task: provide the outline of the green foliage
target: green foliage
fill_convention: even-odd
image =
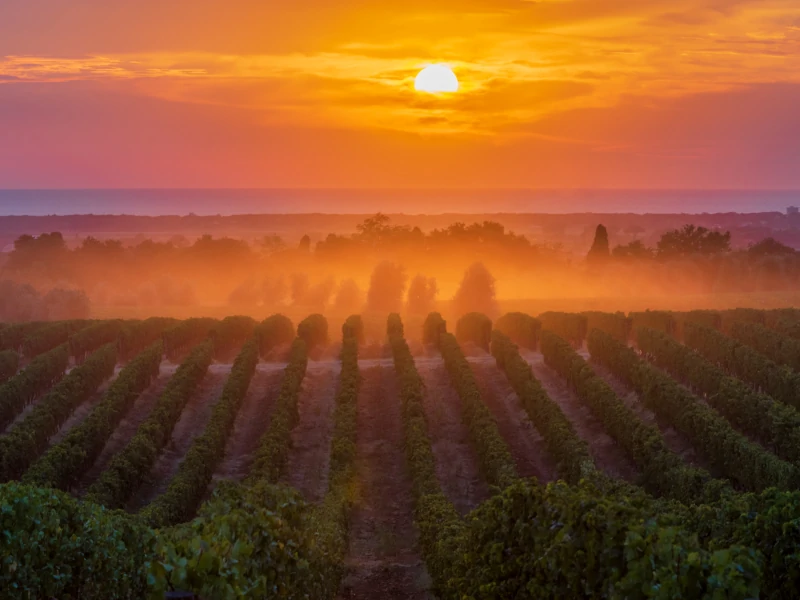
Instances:
[[[116,344],[108,344],[95,352],[81,365],[74,368],[41,399],[25,419],[0,438],[0,480],[4,481],[19,478],[31,463],[44,452],[51,437],[56,434],[61,426],[80,405],[88,400],[98,389],[102,383],[113,375],[117,357]]]
[[[343,326],[343,338],[346,340],[353,338],[357,344],[362,344],[365,340],[365,330],[363,320],[360,315],[351,315],[345,322]]]
[[[35,357],[56,347],[69,341],[71,336],[76,332],[90,324],[88,322],[80,320],[54,322],[45,327],[38,329],[26,337],[21,346],[22,354],[29,358]]]
[[[13,350],[18,352],[22,352],[22,346],[26,338],[37,331],[47,327],[52,324],[45,321],[31,321],[27,322],[15,323],[3,328],[0,332],[0,350]]]
[[[163,530],[159,538],[155,556],[147,563],[147,577],[151,599],[163,599],[165,592],[174,590],[191,591],[203,598],[226,600],[238,598],[279,598],[294,599],[327,598],[328,583],[324,576],[327,572],[320,567],[314,531],[310,526],[310,508],[294,490],[261,482],[251,487],[223,482],[215,491],[210,501],[204,504],[195,520],[172,529]]]
[[[124,322],[120,320],[112,320],[108,321],[99,321],[81,329],[69,337],[70,351],[78,363],[82,362],[89,353],[101,347],[102,345],[117,341],[124,327]]]
[[[1,384],[7,381],[16,374],[19,367],[20,357],[18,353],[12,350],[7,350],[3,351],[0,351],[0,384]]]
[[[124,367],[104,395],[102,400],[81,424],[71,429],[59,443],[52,445],[42,457],[24,474],[23,482],[44,487],[66,489],[78,483],[81,476],[91,467],[122,418],[127,414],[140,394],[158,374],[162,357],[163,343],[159,340],[134,358],[129,364]]]
[[[176,325],[179,321],[171,318],[154,317],[141,321],[127,321],[119,335],[119,345],[120,359],[126,361],[131,359],[149,347],[154,343],[161,340],[165,330]]]
[[[218,323],[217,319],[207,318],[192,318],[181,321],[175,325],[166,329],[163,333],[164,350],[167,357],[170,361],[175,361],[189,349],[207,338]]]
[[[344,561],[348,548],[348,533],[349,517],[355,495],[356,477],[355,464],[357,448],[357,403],[361,382],[358,364],[358,348],[361,317],[351,315],[343,328],[342,365],[336,397],[329,474],[329,487],[324,499],[313,511],[310,526],[317,536],[316,550],[321,556],[316,562],[326,590],[317,597],[332,598],[337,596],[344,571]]]
[[[22,412],[24,408],[40,394],[49,388],[62,377],[69,362],[69,353],[67,344],[63,344],[50,351],[38,356],[22,371],[0,386],[0,429],[4,429]]]
[[[533,375],[530,365],[520,356],[518,349],[506,335],[496,330],[493,333],[492,352],[499,368],[504,371],[533,424],[544,438],[549,455],[557,464],[559,476],[570,483],[576,483],[583,478],[598,474],[586,442],[578,435],[558,404],[551,399],[539,382]]]
[[[248,316],[227,316],[213,328],[209,334],[210,339],[214,342],[215,350],[215,357],[224,357],[238,348],[247,340],[252,337],[256,327],[256,321]]]
[[[295,329],[291,320],[287,317],[281,314],[275,314],[264,320],[256,329],[256,335],[259,343],[260,355],[265,356],[274,348],[279,345],[289,343],[295,338]]]
[[[419,375],[407,343],[403,336],[403,325],[399,315],[393,314],[388,317],[387,329],[400,388],[406,457],[412,479],[415,499],[415,520],[420,533],[420,543],[428,571],[440,596],[444,596],[450,577],[457,545],[463,530],[464,524],[452,503],[443,494],[436,475],[435,459],[428,434],[428,427],[423,403],[424,385]]]
[[[546,363],[563,376],[608,432],[625,451],[640,470],[640,484],[652,494],[669,498],[688,504],[702,500],[709,501],[718,499],[721,492],[730,490],[724,482],[715,480],[704,470],[687,466],[680,457],[668,448],[658,428],[644,423],[615,393],[605,381],[596,375],[589,365],[568,343],[551,332],[545,331],[542,337],[542,350]]]
[[[796,371],[800,370],[800,340],[791,337],[770,329],[758,323],[738,322],[733,324],[730,331],[733,338],[742,343],[748,345],[778,364],[787,366]]]
[[[722,330],[723,324],[722,314],[718,311],[712,310],[693,310],[693,311],[673,313],[678,326],[681,338],[682,337],[686,322],[700,325],[717,330]]]
[[[506,335],[516,344],[527,349],[534,350],[538,347],[538,340],[542,325],[540,321],[527,314],[519,312],[511,312],[501,317],[494,325],[494,329],[499,331]]]
[[[743,308],[726,310],[721,312],[723,322],[723,326],[722,330],[728,334],[735,323],[749,323],[766,324],[767,313],[761,309]]]
[[[660,515],[645,494],[605,493],[586,482],[574,487],[559,482],[543,488],[528,481],[521,481],[479,507],[468,521],[461,553],[456,555],[450,592],[445,598],[491,599],[496,598],[541,599],[586,598],[664,599],[687,598],[719,599],[746,599],[758,597],[761,572],[760,557],[757,551],[732,545],[711,551],[704,549],[692,534],[678,526],[670,515]]]
[[[796,467],[777,458],[733,429],[727,420],[670,377],[637,356],[634,351],[598,330],[594,330],[589,339],[589,347],[593,358],[606,366],[616,375],[634,387],[644,404],[654,412],[669,422],[690,439],[697,450],[722,473],[744,489],[757,491],[772,487],[783,489],[792,489],[800,483],[800,475]]]
[[[800,413],[794,408],[776,401],[767,395],[753,391],[739,380],[727,376],[723,370],[705,359],[696,352],[662,333],[642,328],[638,333],[638,347],[645,355],[658,365],[666,369],[675,377],[686,382],[703,394],[707,402],[729,420],[733,425],[753,438],[780,457],[791,462],[800,462]]]
[[[711,329],[699,325],[687,324],[684,334],[685,343],[711,362],[720,366],[725,370],[768,394],[773,398],[795,408],[800,410],[800,375],[788,367],[780,366],[752,348]]]
[[[546,312],[537,317],[542,324],[542,329],[552,331],[564,339],[577,346],[582,345],[588,332],[588,320],[586,315],[575,313],[551,312]]]
[[[616,339],[625,342],[629,340],[633,324],[631,319],[621,312],[612,313],[596,311],[586,311],[581,314],[587,318],[587,331],[594,329],[599,329],[608,333]]]
[[[320,345],[328,344],[328,323],[326,318],[320,314],[314,314],[307,317],[298,325],[297,332],[297,336],[304,341],[309,351]]]
[[[194,440],[165,492],[144,509],[141,516],[151,527],[159,528],[184,522],[191,518],[205,495],[214,473],[224,454],[226,444],[258,363],[258,344],[253,337],[245,344],[235,360],[219,400],[212,409],[212,414],[202,434]]]
[[[516,468],[508,447],[500,434],[495,421],[490,411],[483,401],[471,368],[463,353],[454,335],[447,333],[440,336],[439,347],[451,379],[462,402],[462,418],[468,428],[471,442],[477,454],[484,477],[490,484],[503,488],[511,484],[517,477]]]
[[[432,312],[427,316],[423,326],[423,343],[428,344],[439,345],[441,336],[447,332],[446,323],[439,312]]]
[[[639,329],[644,327],[661,331],[670,335],[676,335],[678,331],[677,322],[673,314],[667,311],[652,311],[648,310],[643,312],[633,312],[629,314],[632,324],[632,329],[634,332]]]
[[[481,313],[472,312],[462,316],[458,321],[456,327],[456,338],[459,343],[464,343],[471,342],[484,349],[488,352],[490,347],[491,342],[492,322],[490,318]]]
[[[273,483],[278,481],[286,466],[291,439],[290,434],[299,419],[298,408],[298,398],[306,371],[308,358],[306,342],[298,337],[293,341],[290,353],[289,363],[285,370],[279,394],[274,407],[269,427],[259,442],[248,481],[252,482],[263,480]]]
[[[108,598],[142,598],[146,592],[146,575],[144,567],[151,558],[155,543],[153,534],[135,519],[121,513],[110,512],[96,505],[78,501],[62,492],[10,483],[0,486],[0,535],[3,543],[0,558],[0,588],[3,598],[23,600],[34,598],[57,598],[61,600],[104,600]]]
[[[121,508],[142,483],[170,438],[173,430],[187,402],[205,375],[212,360],[214,347],[212,341],[207,341],[195,347],[170,380],[153,409],[126,447],[119,453],[115,455],[106,469],[89,489],[86,495],[87,500],[112,508]]]

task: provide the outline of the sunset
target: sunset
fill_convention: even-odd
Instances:
[[[800,6],[789,0],[724,1],[542,0],[449,0],[441,2],[260,2],[252,0],[181,2],[72,0],[5,1],[0,10],[0,187],[435,187],[790,188],[800,186],[796,165],[800,94]],[[453,96],[415,93],[414,80],[426,64],[449,64],[461,85]]]
[[[793,0],[0,0],[0,600],[789,600],[800,591],[800,4]]]

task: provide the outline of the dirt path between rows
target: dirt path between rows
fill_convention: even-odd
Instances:
[[[121,451],[129,442],[143,421],[148,417],[167,384],[177,369],[177,365],[167,362],[161,362],[159,374],[153,381],[149,387],[140,394],[127,414],[119,423],[92,467],[86,472],[73,492],[78,496],[83,496],[87,490],[107,467],[114,455]]]
[[[442,358],[438,356],[433,358],[415,358],[415,364],[426,388],[423,401],[428,424],[428,431],[436,461],[436,475],[444,493],[462,515],[469,512],[490,496],[489,486],[480,470],[478,457],[470,442],[468,429],[463,420],[461,399],[453,385]]]
[[[291,446],[288,458],[286,473],[282,479],[284,483],[300,491],[304,498],[310,502],[319,502],[327,491],[331,441],[333,430],[333,414],[339,375],[341,371],[341,363],[337,361],[325,361],[317,363],[309,361],[307,370],[298,399],[299,422],[291,432]]]
[[[548,453],[544,438],[531,422],[525,409],[506,376],[497,366],[493,357],[487,356],[468,359],[476,379],[482,398],[494,417],[501,435],[508,445],[520,476],[525,477],[536,477],[543,484],[557,479],[557,470]]]
[[[260,363],[257,368],[234,423],[234,428],[227,441],[224,457],[213,477],[212,488],[220,478],[241,481],[248,475],[260,440],[268,427],[283,378],[285,364],[269,363]]]
[[[637,393],[629,386],[616,377],[604,366],[596,362],[592,361],[591,365],[596,374],[607,382],[620,399],[645,423],[656,426],[661,433],[668,448],[679,456],[689,465],[705,469],[712,473],[716,471],[709,468],[708,463],[698,454],[690,440],[683,434],[677,430],[663,418],[659,417],[642,403]]]
[[[599,469],[611,476],[634,482],[638,476],[637,469],[626,453],[605,430],[600,420],[595,418],[588,406],[583,403],[565,381],[552,369],[545,364],[543,355],[539,352],[521,351],[523,357],[531,366],[534,375],[540,382],[551,399],[558,403],[563,412],[572,424],[578,435],[587,442],[592,456]]]
[[[232,364],[212,364],[198,387],[190,397],[173,431],[169,442],[160,454],[147,478],[130,500],[127,507],[129,511],[135,512],[146,506],[166,490],[172,478],[177,472],[180,464],[195,438],[201,435],[210,418],[213,407],[219,399],[231,370]]]
[[[361,370],[364,378],[358,400],[358,434],[356,466],[359,490],[358,497],[351,513],[348,556],[345,561],[346,573],[339,596],[339,600],[426,600],[434,598],[429,591],[431,583],[419,552],[417,532],[413,522],[414,503],[411,482],[406,463],[401,406],[394,369],[390,367],[378,366]]]

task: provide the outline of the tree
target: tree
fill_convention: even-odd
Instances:
[[[373,271],[367,296],[367,305],[369,310],[384,313],[399,312],[402,306],[403,297],[406,287],[407,278],[403,267],[389,261],[382,261]]]
[[[453,299],[453,308],[456,315],[460,316],[472,312],[479,312],[491,316],[496,315],[498,311],[495,286],[496,280],[482,263],[473,263],[466,271],[460,285]]]
[[[364,295],[355,280],[351,279],[347,279],[341,283],[334,300],[334,310],[338,313],[346,313],[350,314],[359,312],[362,308],[364,303]]]
[[[608,232],[605,226],[599,224],[596,229],[594,241],[587,256],[587,260],[591,262],[602,262],[607,260],[610,256],[610,250]]]
[[[407,306],[407,310],[409,314],[422,315],[426,315],[434,310],[435,306],[435,300],[438,293],[438,289],[436,279],[432,278],[427,278],[422,275],[417,275],[412,281],[408,291]]]
[[[299,246],[299,250],[302,252],[310,253],[311,245],[311,241],[310,237],[306,233],[301,239]]]
[[[644,243],[640,240],[635,240],[625,245],[619,245],[614,248],[612,252],[612,257],[620,259],[645,259],[652,258],[655,254],[655,250],[644,245]]]
[[[718,254],[730,251],[730,242],[731,236],[730,232],[723,233],[715,231],[711,231],[706,228],[693,225],[686,225],[681,229],[669,231],[663,234],[657,245],[658,256],[666,258],[698,254],[703,255],[709,255]]]
[[[775,256],[795,254],[796,250],[778,241],[771,237],[769,237],[755,244],[751,245],[748,250],[748,254],[752,256]]]

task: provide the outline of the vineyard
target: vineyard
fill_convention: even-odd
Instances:
[[[0,326],[0,594],[4,598],[104,599],[109,598],[485,599],[504,598],[797,598],[800,591],[800,310],[736,310],[727,311],[509,314],[495,320],[474,312],[451,324],[432,312],[419,331],[407,331],[399,314],[388,315],[383,340],[367,340],[360,315],[336,325],[317,313],[296,324],[279,314],[258,322],[249,317],[39,322]]]

